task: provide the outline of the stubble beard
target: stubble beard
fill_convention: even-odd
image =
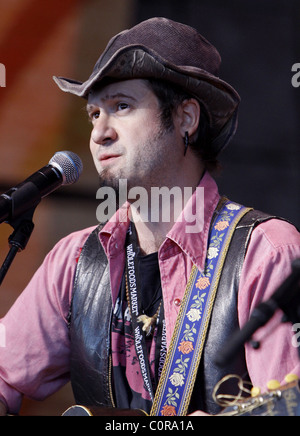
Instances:
[[[119,202],[120,195],[119,188],[119,183],[120,179],[126,179],[127,183],[127,195],[131,188],[140,186],[150,189],[155,183],[153,175],[156,169],[157,164],[161,165],[164,163],[158,158],[156,154],[152,156],[153,160],[149,159],[147,155],[147,161],[144,159],[137,160],[136,165],[139,175],[134,175],[129,178],[125,176],[126,170],[123,174],[123,168],[120,170],[118,175],[115,174],[108,168],[103,169],[99,175],[99,187],[109,187],[115,190],[118,207],[121,206]],[[160,142],[163,147],[165,142],[168,138],[168,135],[174,130],[171,128],[166,129],[161,122],[159,129],[152,138],[144,143],[139,149],[144,151],[145,149],[154,150],[158,148],[153,146]]]

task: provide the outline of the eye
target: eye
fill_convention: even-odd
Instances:
[[[128,103],[120,102],[119,104],[118,102],[116,106],[118,111],[123,111],[129,108],[130,107]]]
[[[88,115],[89,121],[92,122],[97,119],[98,119],[100,115],[100,111],[98,110],[94,110],[96,111],[89,112]]]

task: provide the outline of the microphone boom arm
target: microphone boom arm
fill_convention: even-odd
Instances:
[[[284,321],[290,322],[293,324],[300,322],[300,259],[297,259],[292,262],[292,272],[287,278],[279,287],[275,292],[270,299],[258,305],[253,311],[249,320],[242,329],[235,332],[228,343],[223,345],[222,350],[218,350],[218,355],[215,361],[219,367],[224,367],[229,362],[233,360],[238,352],[244,345],[246,343],[250,341],[254,333],[261,327],[267,324],[277,310],[281,309],[284,314]],[[299,358],[300,356],[300,347],[299,350]]]

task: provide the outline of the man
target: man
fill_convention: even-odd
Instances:
[[[92,125],[90,148],[103,187],[120,189],[119,198],[125,197],[120,182],[126,182],[128,200],[107,223],[96,228],[82,230],[65,238],[56,245],[12,308],[2,321],[6,334],[6,347],[0,348],[0,396],[2,412],[18,413],[23,395],[42,400],[71,379],[76,402],[89,407],[99,406],[142,410],[153,415],[176,415],[202,411],[212,414],[220,413],[220,408],[212,399],[213,389],[223,376],[234,373],[264,390],[269,379],[277,378],[281,383],[288,372],[300,375],[300,367],[297,349],[292,346],[293,332],[290,324],[280,324],[280,313],[259,333],[260,349],[254,350],[249,344],[222,368],[216,362],[218,355],[235,330],[246,323],[254,307],[271,296],[290,272],[292,260],[300,257],[300,236],[296,229],[286,221],[244,208],[221,197],[210,173],[217,165],[217,156],[235,134],[239,96],[233,88],[217,77],[221,59],[216,49],[192,28],[163,18],[153,18],[118,35],[110,41],[89,79],[83,83],[61,78],[54,78],[61,89],[87,99],[87,112]],[[180,193],[190,192],[183,205],[183,196],[170,195],[168,220],[163,217],[165,204],[157,203],[158,211],[153,220],[153,188],[167,188],[169,193],[175,186]],[[134,192],[145,194],[150,203],[149,208],[132,196]],[[233,394],[235,389],[230,382],[226,390]]]

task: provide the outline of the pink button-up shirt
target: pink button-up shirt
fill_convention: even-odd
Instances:
[[[69,369],[70,346],[67,317],[71,301],[73,279],[80,250],[93,228],[89,228],[72,234],[61,240],[48,255],[28,285],[8,313],[0,322],[0,400],[4,402],[12,414],[19,411],[23,394],[37,400],[44,399],[64,385],[69,379]],[[300,258],[300,235],[294,227],[286,222],[278,220],[271,220],[262,224],[253,231],[241,275],[238,302],[238,314],[240,326],[245,325],[253,309],[259,302],[270,297],[290,272],[292,259]],[[204,190],[204,222],[199,223],[199,233],[189,233],[184,231],[185,222],[183,216],[172,228],[159,250],[159,260],[167,333],[167,343],[170,343],[180,305],[193,264],[203,271],[207,250],[208,235],[211,218],[219,200],[218,187],[209,174],[205,174],[200,185]],[[259,351],[246,346],[246,355],[248,370],[253,384],[265,390],[268,380],[276,378],[282,383],[286,374],[295,372],[300,378],[300,363],[292,324],[280,324],[281,314],[277,313],[267,325],[258,332],[257,338],[262,340]],[[128,222],[112,218],[98,235],[109,259],[112,296],[114,302],[117,298],[125,263],[124,245]],[[195,202],[195,195],[190,201]]]

